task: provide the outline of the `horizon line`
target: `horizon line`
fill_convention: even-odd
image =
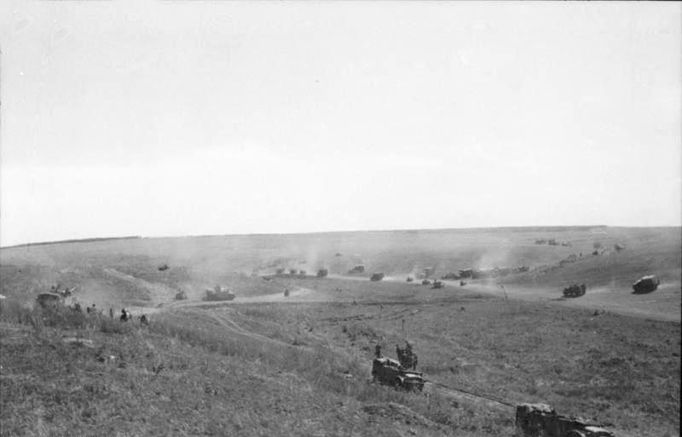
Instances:
[[[141,239],[199,238],[225,237],[274,236],[301,235],[315,235],[354,233],[411,232],[428,232],[470,230],[513,230],[536,229],[547,230],[605,228],[680,228],[682,225],[638,226],[619,226],[599,224],[600,225],[528,225],[506,226],[486,226],[431,228],[374,229],[335,230],[331,231],[291,232],[266,232],[244,233],[209,234],[168,235],[154,236],[143,236],[137,235],[102,237],[91,237],[22,243],[5,246],[0,246],[0,249],[4,249],[57,244],[86,243],[116,240]]]

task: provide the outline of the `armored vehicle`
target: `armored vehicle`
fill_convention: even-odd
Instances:
[[[319,278],[323,278],[328,276],[328,269],[319,269],[317,273],[317,277]]]
[[[432,287],[434,289],[439,289],[444,287],[444,286],[443,282],[438,280],[434,280]]]
[[[515,424],[516,428],[515,437],[615,437],[614,433],[603,428],[599,425],[594,424],[590,424],[579,418],[570,417],[557,414],[553,408],[545,404],[522,404],[517,406],[516,411],[516,420]]]
[[[414,278],[410,276],[409,275],[406,279],[406,282],[413,282],[414,280]]]
[[[633,293],[640,294],[652,292],[656,290],[660,284],[659,279],[654,275],[649,275],[641,278],[634,283],[633,284]]]
[[[186,300],[187,298],[187,296],[185,292],[181,290],[175,295],[175,300]]]
[[[432,284],[431,280],[427,279],[423,279],[421,283],[423,285],[430,285]]]
[[[350,270],[349,271],[350,274],[363,273],[365,272],[365,268],[364,265],[356,265]]]
[[[371,277],[370,278],[371,281],[381,281],[384,277],[384,273],[373,273]]]
[[[64,305],[64,297],[62,294],[54,292],[43,292],[38,295],[36,299],[38,303],[41,307],[47,307],[51,306]]]
[[[585,284],[577,285],[579,284],[572,284],[572,285],[563,289],[563,296],[566,297],[579,297],[584,295],[586,291],[586,287]]]
[[[402,367],[398,361],[387,357],[380,357],[373,360],[372,371],[372,376],[374,381],[397,388],[408,390],[423,390],[425,382],[421,372],[410,371]]]

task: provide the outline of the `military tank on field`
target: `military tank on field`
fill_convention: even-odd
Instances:
[[[568,298],[572,298],[579,297],[584,295],[586,291],[586,285],[584,284],[573,284],[563,289],[563,296]]]
[[[615,437],[614,433],[596,424],[591,424],[582,419],[557,414],[555,410],[548,405],[544,404],[521,404],[516,407],[515,437]]]
[[[647,275],[649,276],[644,276],[638,280],[633,284],[633,294],[643,294],[652,292],[656,290],[660,284],[659,279],[654,275]]]
[[[384,273],[373,273],[371,277],[370,276],[370,280],[375,282],[377,281],[381,281],[384,277],[385,276]]]

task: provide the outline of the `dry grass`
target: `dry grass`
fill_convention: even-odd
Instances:
[[[317,262],[327,264],[332,273],[344,272],[354,263],[364,262],[369,270],[403,275],[421,267],[436,266],[439,273],[482,263],[517,265],[555,264],[572,252],[590,250],[597,237],[606,248],[617,242],[625,244],[625,251],[515,278],[517,286],[557,287],[578,276],[616,290],[607,296],[621,305],[635,305],[665,297],[666,312],[679,307],[679,229],[631,230],[609,228],[606,234],[583,229],[362,233],[349,235],[228,237],[110,241],[2,249],[2,293],[8,295],[0,315],[0,435],[429,435],[496,436],[512,434],[513,410],[468,401],[429,385],[423,394],[406,393],[368,383],[370,362],[376,342],[383,344],[385,353],[392,356],[395,345],[409,338],[420,357],[420,368],[430,380],[514,402],[548,402],[562,412],[608,422],[627,435],[679,435],[680,379],[680,324],[647,320],[556,305],[491,298],[460,287],[432,290],[416,285],[335,279],[279,280],[267,281],[247,276],[254,267],[271,268],[289,263],[314,273]],[[34,310],[22,305],[57,281],[67,286],[81,285],[79,299],[85,304],[108,298],[123,306],[158,299],[153,291],[225,283],[243,296],[279,293],[285,287],[314,289],[308,297],[327,302],[239,304],[239,299],[227,306],[184,308],[152,314],[150,327],[64,310]],[[661,293],[630,299],[618,292],[636,274],[658,268],[667,286]],[[572,247],[535,246],[538,237],[572,241]],[[93,347],[63,342],[64,336],[92,340]],[[169,263],[170,271],[158,271],[160,263]],[[120,276],[105,275],[106,269],[114,269]]]

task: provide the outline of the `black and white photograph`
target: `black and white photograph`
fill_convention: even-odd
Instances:
[[[680,437],[682,278],[682,2],[371,0],[1,0],[0,5],[0,437],[26,436],[653,437]]]

